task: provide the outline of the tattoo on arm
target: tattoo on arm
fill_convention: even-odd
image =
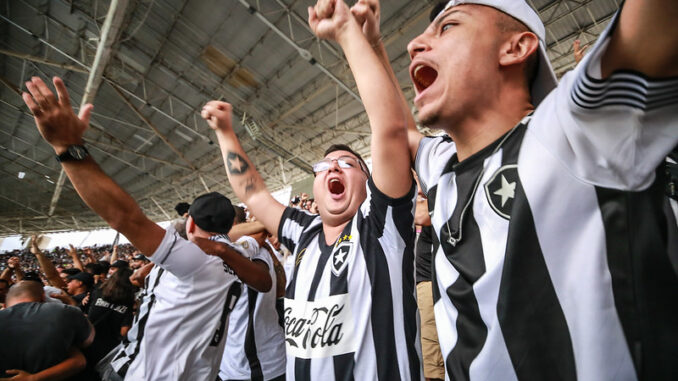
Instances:
[[[239,175],[244,174],[249,169],[249,165],[246,160],[242,156],[235,152],[229,151],[227,154],[227,167],[230,174]]]
[[[249,194],[256,190],[256,182],[254,176],[252,176],[248,178],[245,183],[245,193],[248,194]]]

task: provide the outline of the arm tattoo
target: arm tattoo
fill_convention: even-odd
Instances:
[[[256,190],[256,182],[254,176],[252,176],[247,179],[245,183],[245,193],[248,194],[249,194]]]
[[[227,154],[227,169],[230,174],[239,175],[244,174],[250,168],[247,162],[242,156],[235,152],[229,151]]]

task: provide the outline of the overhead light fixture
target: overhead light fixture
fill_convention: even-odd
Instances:
[[[18,176],[19,179],[23,179],[25,176],[25,172],[19,171],[17,176]]]

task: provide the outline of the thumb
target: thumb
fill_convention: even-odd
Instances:
[[[80,109],[78,117],[85,125],[89,126],[89,124],[91,113],[93,109],[93,105],[91,104],[86,104]]]
[[[314,7],[309,6],[308,9],[308,14],[309,20],[308,18],[309,25],[313,31],[314,29],[315,31],[315,25],[319,22],[318,17],[315,11]]]
[[[15,369],[9,369],[4,372],[7,374],[13,374],[17,375],[21,373],[21,370]]]

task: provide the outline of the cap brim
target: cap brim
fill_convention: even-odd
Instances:
[[[531,90],[532,103],[536,107],[540,104],[542,100],[546,98],[551,91],[556,88],[558,83],[543,43],[540,40],[538,51],[538,67],[536,75],[532,83]]]

